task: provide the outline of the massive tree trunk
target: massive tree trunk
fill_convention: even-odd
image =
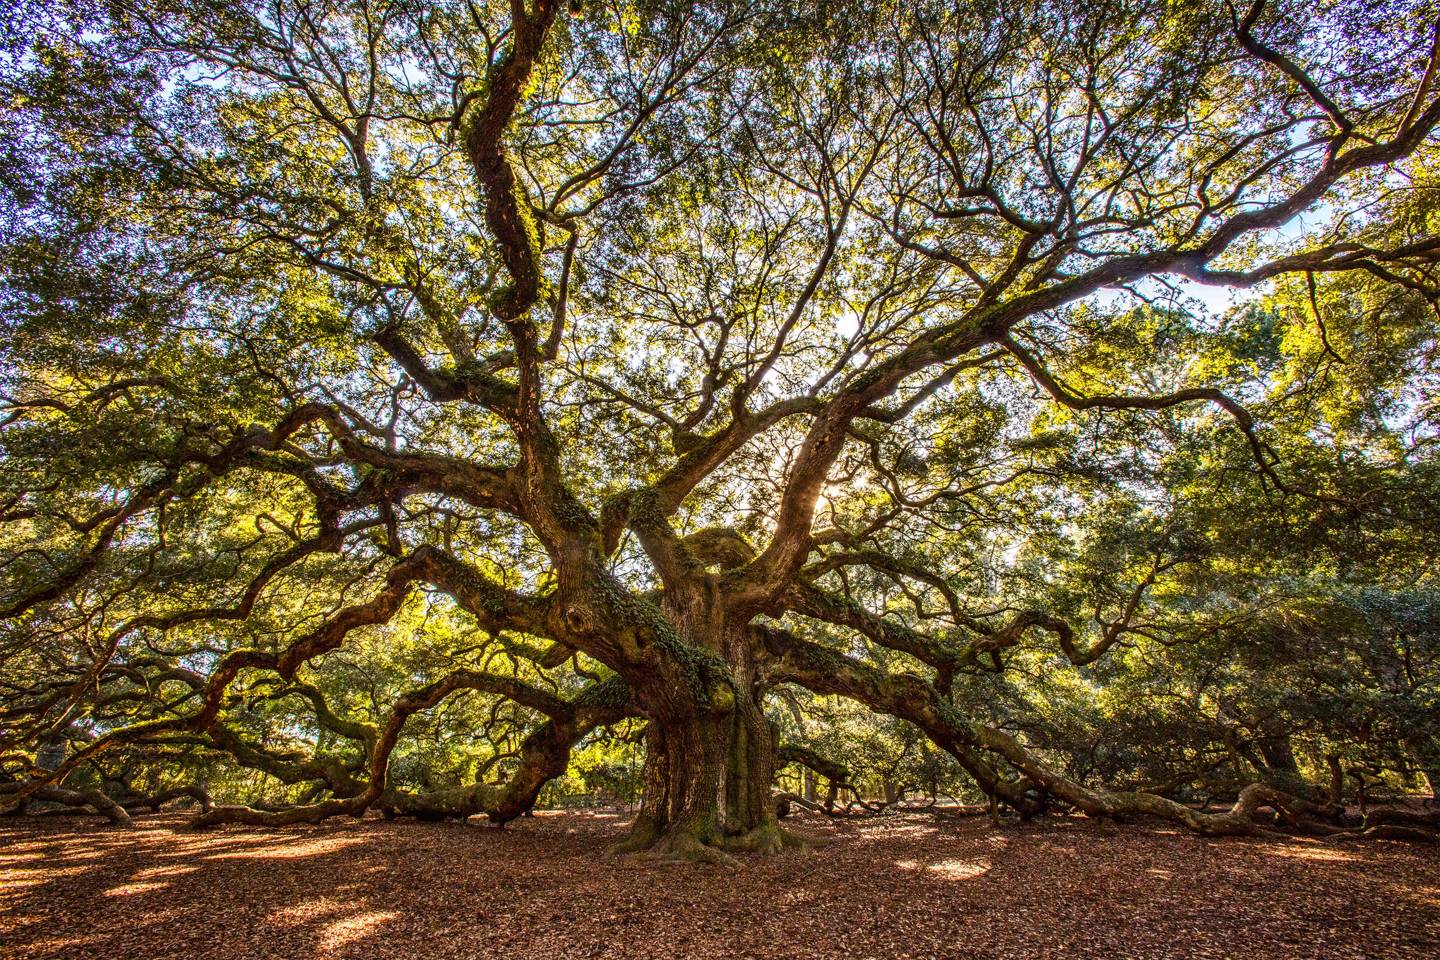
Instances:
[[[745,627],[729,625],[711,595],[685,601],[669,596],[664,609],[687,646],[715,654],[725,668],[720,677],[709,676],[709,683],[724,685],[727,690],[697,689],[695,684],[664,680],[651,689],[637,689],[637,697],[651,719],[647,730],[642,803],[630,836],[614,848],[618,852],[647,852],[655,856],[716,861],[728,860],[725,849],[775,853],[788,841],[779,827],[771,794],[776,762],[776,733],[763,711],[763,694]]]
[[[652,720],[647,732],[642,804],[630,837],[616,849],[623,851],[649,850],[655,854],[711,860],[725,859],[705,851],[720,848],[776,852],[783,843],[770,797],[774,768],[774,741],[772,729],[757,707],[753,709],[737,708],[725,714],[669,720]]]
[[[1278,717],[1269,717],[1261,726],[1261,735],[1258,740],[1260,756],[1263,760],[1263,766],[1259,767],[1261,773],[1269,783],[1287,792],[1311,799],[1319,799],[1320,792],[1306,780],[1295,757],[1290,735]]]

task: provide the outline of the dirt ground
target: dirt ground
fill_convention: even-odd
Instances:
[[[917,814],[838,823],[792,819],[798,833],[830,840],[824,847],[727,869],[604,858],[601,849],[625,830],[624,817],[603,813],[543,813],[500,830],[477,824],[347,821],[275,830],[238,828],[206,833],[185,832],[181,815],[145,816],[131,832],[72,817],[0,822],[0,957],[162,960],[166,958],[582,958],[1182,958],[1426,958],[1440,955],[1440,849],[1392,842],[1205,840],[1157,824],[1109,825],[1072,818],[996,829],[982,819],[948,820]]]

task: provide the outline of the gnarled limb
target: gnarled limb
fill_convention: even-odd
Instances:
[[[123,798],[118,802],[128,810],[142,808],[148,809],[153,813],[158,812],[165,804],[182,799],[189,799],[199,806],[202,812],[210,811],[213,804],[208,792],[204,787],[196,785],[171,788],[148,795],[139,795]]]
[[[1245,788],[1231,811],[1209,815],[1155,794],[1136,791],[1119,792],[1087,787],[1051,769],[1012,735],[965,718],[931,685],[911,675],[890,675],[783,631],[768,629],[764,636],[775,659],[767,667],[771,680],[794,682],[817,692],[844,695],[875,709],[915,723],[973,774],[987,793],[997,794],[1024,812],[1037,806],[1026,794],[1035,790],[1072,804],[1091,816],[1156,815],[1208,835],[1265,833],[1254,817],[1258,809],[1269,805],[1296,828],[1331,833],[1339,829],[1326,823],[1335,819],[1338,811],[1258,782]],[[1001,781],[977,755],[982,750],[998,755],[1025,776],[1018,784]]]
[[[17,798],[12,794],[8,798],[0,787],[0,803],[11,803],[10,809],[6,810],[7,814],[23,814],[30,800],[58,803],[71,807],[90,807],[98,815],[104,816],[115,826],[129,828],[135,826],[126,808],[97,789],[80,790],[51,785],[45,785]]]
[[[339,815],[360,816],[378,801],[390,812],[425,817],[464,816],[483,811],[500,824],[527,811],[544,783],[565,771],[571,745],[595,726],[618,719],[630,711],[628,691],[618,678],[591,685],[570,702],[517,679],[463,668],[398,699],[370,749],[368,780],[363,790],[351,797],[340,797],[270,812],[243,806],[218,806],[193,819],[192,825],[199,828],[231,823],[271,826],[318,822]],[[389,759],[405,723],[413,713],[430,709],[458,690],[478,690],[497,694],[550,716],[550,721],[530,735],[523,746],[520,766],[509,783],[499,789],[480,784],[421,796],[386,790]]]

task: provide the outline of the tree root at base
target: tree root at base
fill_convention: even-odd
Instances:
[[[755,828],[746,833],[726,838],[723,842],[724,849],[735,852],[743,852],[766,856],[776,855],[787,849],[806,849],[817,844],[816,842],[786,830],[775,824],[767,824]]]
[[[649,848],[635,854],[639,859],[650,861],[690,863],[698,863],[717,866],[737,866],[738,861],[720,848],[708,844],[692,832],[683,829],[665,832]]]
[[[626,837],[607,846],[604,853],[608,856],[621,856],[642,853],[654,845],[660,836],[660,831],[648,817],[637,818]]]
[[[639,859],[675,862],[694,862],[728,866],[736,865],[737,861],[731,854],[744,853],[766,856],[776,855],[786,850],[798,850],[823,845],[823,841],[816,841],[785,830],[775,823],[764,824],[742,834],[711,839],[692,829],[680,827],[661,830],[648,818],[638,819],[626,837],[608,846],[605,851],[608,856],[634,856]]]

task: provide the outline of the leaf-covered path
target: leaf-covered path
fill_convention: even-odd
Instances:
[[[179,816],[141,817],[139,830],[122,832],[73,818],[0,822],[0,958],[134,958],[536,958],[1032,958],[1039,957],[1334,958],[1432,958],[1440,935],[1440,850],[1385,842],[1207,840],[1155,825],[1110,826],[1076,818],[994,830],[983,820],[945,820],[918,815],[837,824],[792,820],[801,832],[831,839],[825,847],[776,859],[747,861],[735,870],[605,859],[600,850],[622,832],[625,820],[612,814],[540,814],[501,831],[476,825],[367,821],[278,830],[183,831]]]

